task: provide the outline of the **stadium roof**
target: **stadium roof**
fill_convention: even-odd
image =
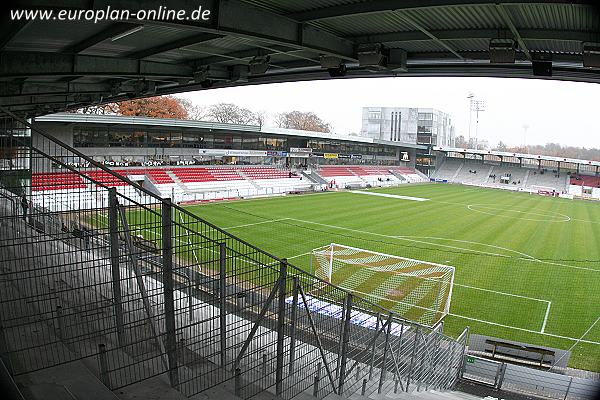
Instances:
[[[490,150],[466,149],[462,148],[438,146],[433,148],[433,150],[447,153],[450,152],[481,155],[492,155],[502,157],[509,157],[540,160],[559,162],[564,162],[582,165],[600,166],[600,161],[596,161],[559,157],[538,155],[523,153],[506,152]]]
[[[192,129],[208,131],[235,131],[239,133],[259,133],[267,135],[288,136],[307,138],[315,138],[369,144],[384,145],[396,147],[426,149],[428,146],[418,145],[414,143],[380,140],[367,137],[299,130],[269,127],[263,127],[256,125],[248,125],[189,120],[172,119],[111,115],[99,115],[68,113],[58,113],[34,118],[38,122],[52,122],[68,124],[78,123],[83,124],[91,124],[152,127],[156,128],[163,127],[185,129]]]
[[[218,87],[274,82],[325,79],[332,77],[411,76],[458,76],[533,77],[600,83],[600,64],[598,57],[600,38],[600,15],[592,0],[370,0],[202,0],[198,2],[175,0],[168,3],[169,10],[186,10],[188,17],[200,5],[211,12],[206,21],[141,20],[133,19],[89,21],[85,20],[13,20],[7,10],[0,21],[0,104],[20,114],[39,115],[95,103]],[[94,1],[76,0],[33,0],[19,2],[19,9],[52,9],[54,19],[60,11],[96,10],[119,10],[158,9],[159,3],[136,0]]]

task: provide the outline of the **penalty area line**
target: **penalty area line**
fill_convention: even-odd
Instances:
[[[547,336],[560,339],[575,341],[583,342],[589,344],[600,345],[600,342],[596,341],[581,339],[555,334],[544,332],[537,331],[529,329],[516,327],[508,325],[493,322],[460,315],[459,314],[449,313],[448,315],[459,318],[473,321],[491,325],[515,330]]]
[[[252,223],[250,223],[239,225],[229,227],[221,228],[224,230],[228,230],[235,229],[252,226],[263,224],[272,223],[287,220],[291,218],[278,218],[280,219],[276,219],[263,221]]]

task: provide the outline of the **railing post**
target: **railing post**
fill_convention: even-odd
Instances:
[[[118,228],[118,203],[117,199],[116,188],[109,188],[109,225],[110,247],[111,270],[112,276],[113,305],[115,316],[118,345],[123,346],[125,342],[124,339],[124,324],[122,302],[120,266],[119,260],[120,256],[120,252]]]
[[[344,310],[345,308],[344,322],[341,340],[341,350],[340,354],[341,356],[341,360],[339,372],[338,395],[343,396],[343,388],[345,380],[346,371],[347,355],[348,344],[349,340],[351,315],[353,298],[352,294],[349,293],[346,297]]]
[[[234,380],[234,392],[235,396],[240,397],[241,395],[241,371],[240,367],[235,369]]]
[[[413,372],[414,360],[416,353],[417,348],[419,331],[420,327],[418,325],[414,334],[415,335],[415,339],[413,343],[413,346],[409,367],[407,379],[406,390],[407,393],[409,391],[409,387],[411,380],[412,374]]]
[[[219,246],[220,251],[219,266],[219,302],[220,306],[219,317],[220,349],[220,359],[221,367],[225,368],[227,362],[226,355],[227,332],[226,307],[226,243],[222,242]]]
[[[170,383],[173,388],[179,388],[179,376],[177,354],[177,346],[175,316],[174,296],[173,273],[173,257],[172,234],[172,207],[170,199],[164,199],[162,203],[162,251],[164,303],[166,344],[165,349],[167,353],[169,376]]]
[[[285,338],[284,334],[285,312],[286,279],[287,277],[287,259],[282,259],[280,266],[279,289],[278,307],[277,332],[277,349],[276,372],[276,395],[281,395],[283,391],[283,376],[284,354],[284,342]]]
[[[58,305],[56,307],[56,316],[58,328],[58,335],[61,340],[64,339],[64,328],[63,313],[62,306]]]
[[[14,369],[12,363],[9,349],[3,325],[0,319],[0,357],[4,362],[7,368],[8,372],[12,375],[14,375]]]
[[[262,377],[265,378],[266,378],[267,374],[267,354],[265,353],[263,353],[262,358],[262,369],[261,367]]]
[[[389,318],[387,325],[387,329],[385,338],[384,349],[380,374],[380,378],[378,388],[378,394],[381,394],[383,383],[386,377],[386,371],[387,373],[386,364],[386,358],[387,358],[389,338],[391,333],[391,324],[392,316],[390,313]]]
[[[469,336],[469,332],[470,328],[468,326],[465,328],[464,335],[464,341],[462,349],[460,361],[457,369],[457,373],[454,380],[453,381],[452,386],[455,386],[454,385],[459,378],[463,376],[465,365],[465,356],[468,338]]]
[[[98,344],[98,351],[100,375],[100,379],[103,384],[111,390],[111,384],[108,369],[108,363],[105,344],[101,343],[102,344]]]
[[[318,397],[319,388],[319,384],[321,371],[321,363],[320,361],[317,365],[317,371],[314,378],[313,387],[313,395],[314,397]]]
[[[376,346],[375,345],[376,340],[373,340],[373,342],[371,348],[370,366],[369,371],[369,378],[367,379],[371,380],[372,378],[373,371],[374,367],[375,355]],[[378,334],[379,330],[380,317],[380,313],[377,313],[376,320],[376,325],[374,334],[375,336]]]
[[[291,310],[290,337],[289,360],[289,375],[293,374],[294,370],[295,355],[296,335],[297,314],[299,291],[298,292],[299,282],[299,277],[293,277],[293,297]]]
[[[568,386],[566,390],[565,395],[563,400],[566,400],[568,396],[572,383],[573,379],[573,378],[571,375]],[[500,387],[499,385],[498,389]]]

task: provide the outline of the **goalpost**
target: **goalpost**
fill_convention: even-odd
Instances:
[[[538,185],[532,185],[530,188],[531,193],[534,193],[545,196],[552,196],[557,194],[558,192],[554,187],[550,187]]]
[[[385,308],[395,312],[402,317],[429,326],[435,326],[449,313],[454,275],[454,267],[450,266],[386,254],[333,243],[311,251],[311,267],[317,277],[354,293]]]

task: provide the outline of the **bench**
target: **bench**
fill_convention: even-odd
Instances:
[[[485,351],[487,353],[491,353],[491,358],[496,359],[500,358],[507,361],[530,366],[533,365],[544,368],[552,366],[555,356],[555,352],[551,350],[532,346],[517,344],[495,340],[487,339],[485,342],[486,346]]]

